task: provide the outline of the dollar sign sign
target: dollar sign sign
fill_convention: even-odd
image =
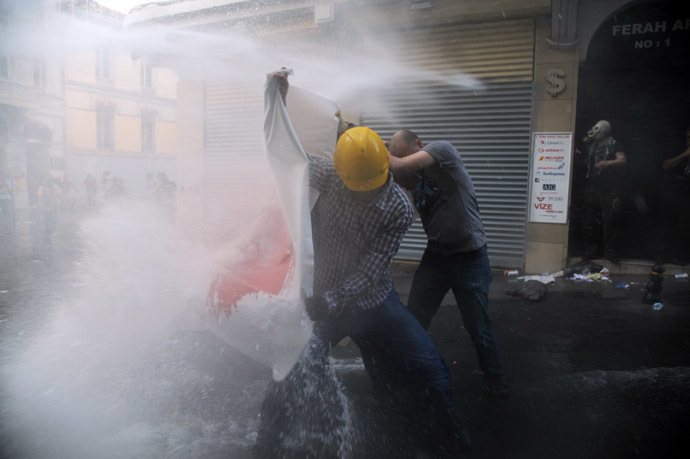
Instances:
[[[557,96],[560,93],[565,89],[566,83],[563,77],[565,77],[565,71],[557,66],[555,66],[549,70],[546,76],[546,82],[545,89],[547,93],[553,97]]]

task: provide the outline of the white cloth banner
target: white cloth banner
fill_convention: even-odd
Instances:
[[[275,380],[281,380],[294,365],[311,334],[312,324],[304,311],[303,295],[311,295],[313,290],[313,250],[310,215],[309,163],[306,154],[332,157],[338,124],[336,103],[296,87],[290,87],[286,107],[279,93],[277,80],[269,78],[265,90],[265,112],[264,133],[267,156],[275,183],[274,201],[255,220],[247,223],[248,230],[247,239],[241,243],[251,247],[250,256],[218,275],[209,294],[206,314],[209,327],[215,334],[235,348],[258,361],[272,367]]]

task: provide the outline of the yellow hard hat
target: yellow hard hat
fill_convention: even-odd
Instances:
[[[389,162],[389,154],[383,142],[377,133],[366,127],[356,127],[346,130],[339,139],[333,157],[333,162],[335,169],[347,188],[354,191],[367,191],[375,189],[385,184],[388,176]]]

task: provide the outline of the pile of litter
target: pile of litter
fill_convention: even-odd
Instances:
[[[565,269],[564,273],[569,279],[581,282],[587,282],[602,281],[611,282],[610,277],[610,270],[604,266],[598,264],[592,261],[583,261]]]
[[[536,281],[546,285],[550,285],[555,284],[557,278],[564,277],[571,280],[588,282],[599,281],[606,281],[611,282],[610,277],[610,270],[607,268],[591,261],[583,261],[583,262],[573,265],[555,273],[550,273],[546,272],[540,275],[530,275],[518,276],[516,280],[529,281]],[[518,270],[513,270],[509,271],[505,271],[505,275],[510,277],[518,275]]]
[[[526,275],[520,276],[518,269],[504,271],[505,277],[516,278],[508,282],[524,281],[518,285],[513,286],[505,291],[506,295],[522,298],[532,302],[543,301],[550,285],[556,285],[556,278],[564,278],[579,283],[607,282],[612,283],[609,269],[590,260],[575,264],[555,273],[546,272],[540,275]],[[634,285],[640,285],[637,282],[620,281],[613,288],[622,289],[627,289]],[[688,282],[688,273],[680,273],[671,276],[675,281]],[[654,303],[654,309],[659,310],[664,306],[660,303]]]
[[[554,273],[544,273],[540,275],[532,275],[518,276],[517,280],[525,282],[521,285],[512,287],[504,292],[508,295],[522,298],[533,302],[542,301],[545,297],[548,290],[547,286],[556,284],[556,279],[562,277],[579,282],[595,282],[599,281],[610,282],[610,270],[605,267],[591,261],[584,261]],[[510,271],[505,271],[505,275],[510,277],[517,276],[518,270],[512,270]]]
[[[613,287],[616,288],[620,288],[627,289],[632,285],[636,285],[640,283],[636,282],[628,282],[622,281],[624,282],[620,282]]]

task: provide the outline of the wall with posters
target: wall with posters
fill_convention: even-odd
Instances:
[[[533,133],[531,161],[531,177],[529,218],[530,222],[554,223],[567,224],[570,183],[570,172],[572,141],[572,133]]]
[[[563,268],[567,262],[568,250],[568,212],[567,214],[569,172],[572,160],[565,146],[567,139],[547,136],[566,136],[574,131],[575,121],[575,103],[577,84],[577,54],[574,48],[560,48],[550,46],[548,42],[551,34],[551,24],[547,19],[537,22],[535,42],[535,84],[532,127],[534,133],[530,171],[530,202],[527,211],[528,220],[526,236],[525,263],[524,270],[529,273],[555,272]],[[564,141],[563,145],[548,145],[547,142]],[[563,183],[553,182],[557,178],[564,179]],[[560,150],[539,152],[540,149]],[[540,147],[542,139],[546,145]],[[541,191],[534,186],[541,185]],[[557,202],[556,198],[564,198]]]
[[[538,27],[535,43],[535,101],[533,117],[533,132],[549,133],[568,132],[573,133],[569,205],[566,223],[547,223],[529,213],[525,262],[525,271],[535,273],[560,269],[583,255],[582,208],[587,147],[582,141],[588,129],[599,120],[606,119],[613,124],[613,136],[623,144],[628,159],[627,190],[622,211],[621,258],[659,261],[663,255],[680,247],[669,228],[675,228],[682,197],[677,189],[678,181],[675,172],[661,170],[662,161],[686,150],[686,128],[690,123],[690,86],[687,79],[690,68],[690,2],[661,0],[578,0],[576,14],[577,40],[569,46],[551,47],[548,24]]]

